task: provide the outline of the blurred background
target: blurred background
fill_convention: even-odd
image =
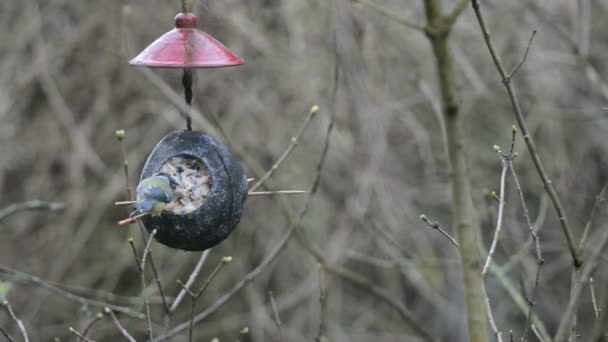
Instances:
[[[454,236],[435,62],[427,37],[356,2],[267,0],[262,1],[196,0],[193,6],[201,27],[247,61],[243,67],[195,70],[194,105],[209,121],[213,116],[227,135],[215,137],[238,148],[241,157],[270,168],[300,128],[312,104],[321,108],[289,157],[272,178],[281,189],[310,189],[331,115],[335,110],[335,126],[319,189],[301,226],[332,262],[353,271],[382,288],[407,307],[424,329],[447,341],[467,341],[460,257],[449,241],[418,219],[422,212]],[[70,340],[69,325],[82,332],[101,308],[76,302],[49,290],[43,283],[88,298],[142,310],[141,283],[128,239],[133,236],[139,249],[143,246],[137,226],[120,227],[115,223],[129,213],[112,202],[126,199],[123,159],[114,131],[123,128],[132,184],[136,182],[146,157],[163,135],[185,126],[177,107],[159,86],[127,62],[172,25],[174,16],[182,9],[178,0],[40,1],[1,1],[0,7],[0,208],[30,200],[66,203],[63,211],[24,211],[0,220],[0,299],[7,299],[24,323],[33,341]],[[521,58],[533,30],[538,30],[528,57],[514,81],[542,160],[562,199],[578,241],[597,194],[608,179],[606,149],[608,90],[608,35],[603,20],[608,14],[608,0],[498,1],[483,1],[488,26],[503,62],[510,70]],[[501,162],[492,145],[509,148],[514,117],[508,99],[485,46],[472,11],[468,6],[455,26],[450,39],[456,64],[474,203],[480,225],[480,252],[483,259],[492,239],[498,204],[488,194],[498,190]],[[236,341],[243,326],[249,327],[252,341],[277,341],[278,334],[267,292],[271,290],[278,306],[284,341],[311,341],[317,336],[320,320],[318,267],[315,259],[293,238],[277,260],[212,316],[195,327],[196,341]],[[515,184],[508,177],[504,226],[495,257],[498,271],[485,279],[498,327],[519,337],[523,330],[537,266]],[[521,137],[517,137],[515,164],[534,226],[538,229],[545,261],[534,308],[542,327],[552,337],[569,297],[571,263],[562,232]],[[204,310],[257,266],[289,228],[283,211],[271,197],[250,197],[241,223],[226,241],[212,249],[196,284],[202,284],[223,256],[232,255],[234,261],[223,269],[197,304],[197,311]],[[395,311],[368,292],[327,273],[325,284],[327,295],[326,335],[330,341],[417,341],[416,335]],[[152,252],[166,296],[174,298],[180,289],[175,280],[185,281],[201,255],[152,244]],[[374,0],[378,5],[421,25],[425,24],[422,1]],[[590,292],[584,291],[580,313],[582,341],[589,338],[595,319]],[[94,340],[109,341],[123,339],[110,319],[103,319],[86,335]],[[606,261],[604,254],[594,278],[598,306],[608,299]],[[181,97],[181,70],[156,70],[152,72]],[[150,288],[155,334],[164,331],[158,290],[151,281]],[[118,315],[122,323],[139,340],[145,340],[145,321]],[[171,320],[173,326],[189,319],[190,302],[186,298]],[[586,248],[606,226],[606,215],[600,210]],[[3,311],[0,326],[19,338],[15,323]],[[298,209],[306,197],[291,196],[287,200]],[[218,127],[203,127],[195,122],[194,129],[218,133]],[[334,99],[334,70],[338,62],[340,71]],[[171,340],[188,341],[187,329]],[[443,1],[448,10],[454,2]]]

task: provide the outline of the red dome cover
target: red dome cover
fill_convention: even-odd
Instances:
[[[160,37],[129,62],[130,65],[163,68],[205,68],[234,66],[244,64],[244,60],[233,53],[221,43],[208,34],[196,28],[197,20],[195,16],[191,13],[179,13],[175,19],[175,28]]]

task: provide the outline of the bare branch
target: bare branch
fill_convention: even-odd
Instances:
[[[525,62],[527,58],[530,48],[537,31],[533,30],[524,54],[521,60],[507,77],[509,80],[513,78],[520,68]]]
[[[600,206],[605,199],[604,198],[605,193],[608,188],[608,182],[602,188],[600,192],[596,197],[596,199],[590,213],[583,232],[581,239],[579,243],[578,248],[579,253],[582,253],[590,231],[592,225],[598,210]]]
[[[85,339],[88,333],[96,323],[104,318],[104,317],[103,313],[99,312],[100,313],[97,313],[94,319],[87,325],[82,334],[81,342]]]
[[[561,319],[556,333],[554,339],[555,342],[563,342],[567,340],[567,336],[578,308],[584,287],[584,285],[595,271],[599,263],[600,258],[602,254],[608,247],[608,229],[601,232],[601,236],[598,237],[596,247],[591,252],[587,261],[580,271],[573,274],[577,276],[574,282],[568,305]]]
[[[72,327],[67,328],[69,329],[70,333],[73,333],[71,334],[75,335],[80,338],[81,341],[90,342],[96,342],[87,338],[82,334],[80,333]]]
[[[2,304],[2,305],[6,310],[10,316],[17,325],[23,337],[24,341],[25,342],[29,342],[29,340],[27,332],[23,323],[15,314],[12,308],[6,299]]]
[[[493,255],[495,251],[501,230],[503,218],[504,206],[505,183],[506,175],[510,161],[509,156],[501,156],[502,170],[500,180],[500,191],[498,208],[497,221],[494,235],[488,255],[482,270],[482,276],[486,275]]]
[[[16,342],[2,327],[1,325],[0,327],[0,333],[10,342]]]
[[[459,250],[459,246],[455,239],[449,235],[446,231],[442,229],[440,225],[437,221],[433,223],[429,220],[425,214],[421,214],[419,218],[424,222],[429,225],[429,227],[438,231],[444,236]]]
[[[486,309],[487,314],[489,323],[496,337],[498,342],[502,342],[502,332],[498,330],[498,329],[493,317],[492,310],[490,303],[489,297],[486,290],[485,285],[482,281],[482,288],[484,296],[484,302]]]
[[[38,277],[34,276],[0,265],[0,273],[4,273],[18,278],[27,279],[28,282],[46,289],[55,294],[63,297],[69,300],[74,301],[86,306],[92,306],[102,308],[109,307],[113,310],[117,311],[132,317],[140,319],[145,318],[142,314],[134,311],[127,307],[120,306],[94,299],[86,298],[70,292],[51,283],[44,281]]]
[[[65,207],[64,203],[58,202],[46,202],[39,200],[31,200],[29,201],[10,205],[0,210],[0,222],[9,217],[19,212],[24,211],[42,210],[55,211],[62,211]]]
[[[521,338],[526,341],[529,328],[532,324],[533,312],[533,308],[536,299],[542,266],[544,265],[544,261],[540,245],[540,240],[534,228],[529,216],[529,212],[526,204],[522,189],[512,161],[511,160],[509,167],[517,188],[520,198],[526,221],[531,237],[534,242],[537,265],[537,270],[533,287],[528,301],[529,307],[524,330]]]
[[[319,264],[318,271],[319,300],[320,308],[320,315],[319,330],[317,335],[316,342],[326,342],[325,334],[326,326],[327,302],[326,295],[327,291],[326,288],[325,275],[324,271],[323,266]]]
[[[180,303],[183,298],[190,287],[196,279],[211,250],[209,249],[203,252],[199,260],[194,269],[191,273],[186,283],[183,287],[182,291],[180,291],[178,295],[170,307],[170,311],[176,310]]]
[[[529,132],[518,100],[513,87],[503,66],[491,40],[490,36],[480,9],[479,0],[472,0],[472,6],[480,26],[485,42],[493,61],[507,91],[510,100],[520,129],[538,173],[557,213],[563,233],[566,239],[573,262],[575,268],[579,268],[582,264],[582,260],[577,250],[572,233],[572,230],[567,219],[564,209],[551,181],[548,176],[541,161],[533,139]]]
[[[136,342],[135,338],[131,335],[129,333],[121,324],[120,322],[114,313],[110,308],[107,307],[103,310],[107,313],[110,314],[117,328],[122,335],[130,342]]]
[[[600,310],[598,307],[596,298],[595,293],[594,286],[593,277],[590,277],[589,280],[589,285],[591,298],[595,316],[598,321],[600,317]]]
[[[315,105],[310,110],[308,115],[299,131],[296,134],[291,140],[291,143],[279,158],[272,166],[249,190],[249,195],[255,194],[254,191],[260,187],[280,166],[285,160],[294,148],[298,143],[300,138],[318,112],[319,111],[319,107]]]
[[[278,341],[281,342],[282,340],[282,324],[277,307],[276,303],[274,299],[272,291],[268,291],[268,293],[275,322],[277,326],[278,332]]]
[[[459,0],[454,7],[451,12],[450,12],[444,17],[446,22],[448,26],[453,26],[456,21],[460,16],[464,10],[465,10],[469,0]]]
[[[145,304],[145,308],[147,324],[147,329],[149,341],[153,341],[154,338],[153,335],[151,317],[150,308],[150,304],[147,291],[147,284],[145,274],[145,270],[146,260],[151,248],[151,244],[158,230],[154,229],[151,233],[149,237],[141,257],[141,262],[139,268],[140,269],[141,281],[142,290]]]

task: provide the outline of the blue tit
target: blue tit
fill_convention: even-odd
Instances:
[[[169,203],[173,201],[174,197],[174,189],[176,184],[173,178],[167,174],[160,172],[148,178],[143,179],[138,185],[136,189],[137,199],[135,206],[136,210],[133,214],[139,214],[148,213],[152,216],[159,216],[166,208]]]

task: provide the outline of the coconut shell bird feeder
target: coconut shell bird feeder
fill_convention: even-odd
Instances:
[[[149,156],[142,170],[140,180],[161,172],[168,173],[175,182],[175,195],[170,210],[165,210],[160,216],[148,216],[141,218],[145,227],[151,233],[155,228],[157,241],[170,247],[190,251],[203,251],[216,245],[228,237],[240,220],[248,193],[246,176],[240,163],[230,152],[228,148],[207,134],[192,130],[190,116],[186,114],[186,130],[170,132],[158,143]],[[192,101],[192,68],[214,68],[242,65],[244,61],[211,36],[197,28],[198,20],[194,13],[179,13],[175,18],[175,28],[161,36],[130,61],[130,65],[154,68],[178,68],[183,69],[182,83],[184,87],[185,100],[189,106]]]

